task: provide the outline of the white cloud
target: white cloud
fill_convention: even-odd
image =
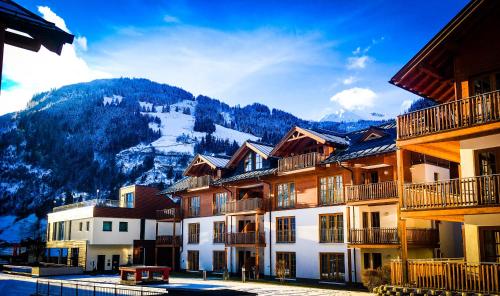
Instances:
[[[87,40],[85,36],[81,36],[79,37],[75,37],[74,42],[74,44],[78,46],[78,48],[79,48],[84,51],[87,51],[88,47],[87,42]]]
[[[410,99],[408,100],[404,100],[401,105],[401,111],[400,109],[401,113],[402,113],[409,109],[411,105],[414,101],[414,99]]]
[[[180,23],[180,21],[177,17],[170,15],[165,15],[163,19],[165,21],[163,22],[170,23]]]
[[[357,47],[352,53],[353,55],[357,55],[361,53],[361,47]]]
[[[32,95],[36,93],[69,84],[80,82],[89,81],[98,78],[111,77],[106,73],[92,69],[77,53],[74,45],[65,44],[60,56],[42,47],[39,52],[34,52],[7,45],[5,46],[4,63],[4,70],[3,75],[17,84],[9,89],[3,89],[0,99],[0,114],[17,111],[25,107],[27,102],[31,99]],[[39,10],[43,17],[49,21],[53,22],[62,29],[69,31],[63,19],[54,13],[49,7],[41,6]],[[87,42],[80,40],[77,45],[81,46]]]
[[[363,69],[367,66],[366,65],[370,58],[368,56],[364,55],[363,56],[355,57],[349,57],[348,60],[347,68],[350,69]]]
[[[371,89],[367,88],[360,88],[357,87],[353,88],[347,89],[337,93],[329,99],[332,101],[337,103],[343,107],[348,110],[361,110],[370,107],[374,106],[374,99],[378,96]]]
[[[357,78],[353,76],[350,76],[346,78],[341,82],[345,85],[349,85],[355,82],[356,80],[357,82]]]

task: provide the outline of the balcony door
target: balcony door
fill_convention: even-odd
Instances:
[[[480,203],[489,204],[498,204],[499,187],[500,185],[498,176],[494,176],[499,173],[500,167],[500,148],[493,148],[495,149],[482,150],[477,152],[477,176],[483,176],[479,178],[477,184],[479,194],[478,198],[479,198]]]
[[[481,255],[481,261],[483,262],[500,263],[500,227],[482,227],[478,230],[480,231]]]

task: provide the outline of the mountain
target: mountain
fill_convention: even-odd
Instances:
[[[256,103],[248,106],[230,106],[218,100],[201,95],[196,97],[183,89],[142,79],[119,78],[100,80],[70,85],[35,95],[23,111],[0,116],[0,219],[0,236],[5,237],[1,229],[16,229],[15,222],[19,219],[40,224],[34,217],[43,218],[53,206],[94,197],[99,189],[99,197],[114,199],[120,187],[129,184],[153,184],[163,188],[182,177],[182,173],[194,153],[231,154],[247,139],[274,144],[294,125],[335,130],[341,132],[381,123],[377,121],[336,122],[330,121],[315,122],[304,120],[282,110],[270,109],[265,105]]]
[[[341,122],[348,123],[357,122],[362,120],[373,121],[378,121],[386,119],[386,115],[380,113],[372,112],[368,114],[364,115],[359,115],[358,113],[348,110],[340,109],[332,113],[324,116],[320,121],[323,122]]]

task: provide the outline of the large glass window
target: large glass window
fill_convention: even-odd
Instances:
[[[276,237],[277,243],[291,243],[295,242],[295,217],[277,217],[276,220]]]
[[[214,222],[214,232],[213,243],[224,243],[225,241],[225,230],[226,232],[225,226],[225,222],[223,221],[217,221],[219,222]]]
[[[262,169],[263,165],[263,160],[261,156],[262,155],[256,154],[255,155],[255,168],[256,170],[261,169]]]
[[[103,226],[102,230],[108,232],[112,231],[112,221],[103,221]]]
[[[191,223],[189,224],[188,225],[188,243],[191,244],[197,244],[199,243],[200,235],[200,224],[198,223]]]
[[[382,257],[381,253],[364,253],[363,258],[363,263],[364,269],[377,269],[382,267]]]
[[[345,270],[344,253],[320,253],[320,278],[337,281],[344,281],[345,277]]]
[[[199,269],[199,251],[188,251],[188,264],[187,269],[191,271],[198,271]]]
[[[126,196],[126,207],[129,208],[133,208],[134,206],[134,193],[130,192],[132,193],[127,193]]]
[[[217,193],[214,195],[213,214],[215,215],[224,214],[226,209],[227,196],[228,196],[227,192],[223,192],[221,193]]]
[[[295,184],[293,183],[284,183],[282,184],[278,184],[277,187],[277,207],[280,208],[291,208],[295,206],[296,196],[295,188]]]
[[[249,153],[246,157],[244,161],[244,171],[247,172],[252,171],[253,169],[252,153]]]
[[[225,270],[226,266],[226,255],[225,251],[213,251],[213,271],[216,272],[222,272]]]
[[[473,95],[477,95],[485,93],[492,91],[491,90],[490,76],[489,75],[485,75],[473,79]]]
[[[320,196],[320,205],[329,205],[343,203],[344,201],[343,186],[342,175],[336,175],[338,176],[333,176],[320,178],[320,188],[319,192]]]
[[[343,216],[342,212],[337,214],[328,214],[320,215],[320,243],[344,243]]]
[[[128,232],[128,222],[119,222],[119,232]]]
[[[189,216],[191,217],[195,217],[200,215],[200,197],[198,196],[194,196],[196,197],[190,197],[189,200]]]
[[[294,252],[276,252],[276,267],[277,273],[279,273],[279,269],[282,269],[284,274],[286,278],[295,278],[296,276],[296,253]]]

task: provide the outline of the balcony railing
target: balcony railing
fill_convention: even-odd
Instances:
[[[262,198],[250,198],[246,199],[243,199],[234,201],[230,201],[226,203],[226,207],[225,211],[229,214],[233,213],[244,212],[263,210],[264,208],[264,199]]]
[[[276,242],[279,243],[293,243],[297,240],[296,239],[295,231],[276,231]]]
[[[297,170],[314,167],[322,161],[325,160],[325,155],[317,152],[312,152],[310,153],[302,154],[294,156],[286,157],[278,160],[278,172],[287,172]]]
[[[53,208],[53,212],[56,212],[74,208],[86,207],[90,206],[101,207],[121,207],[126,208],[126,205],[120,205],[120,201],[118,200],[102,199],[91,199],[93,200],[89,200],[60,206],[56,207]]]
[[[353,244],[399,244],[398,232],[398,228],[362,228],[360,229],[350,229],[350,243]]]
[[[398,198],[397,181],[387,181],[385,182],[376,183],[357,185],[351,185],[345,186],[345,191],[347,202],[370,201],[374,200],[390,198]]]
[[[431,289],[451,291],[490,294],[498,294],[500,291],[500,283],[499,279],[500,271],[500,264],[496,263],[469,263],[459,259],[453,259],[431,260],[423,259],[425,260],[408,260],[407,265],[409,286],[427,289]],[[403,274],[402,263],[399,259],[391,261],[391,283],[394,285],[403,285]]]
[[[156,216],[157,220],[164,220],[173,219],[177,219],[181,218],[181,212],[179,208],[169,208],[167,209],[157,210],[156,212]]]
[[[437,245],[439,242],[439,233],[438,229],[426,228],[407,228],[406,234],[407,236],[407,243],[410,245],[419,245],[428,246]]]
[[[403,209],[408,210],[454,208],[484,206],[496,206],[500,205],[499,195],[500,185],[500,174],[490,175],[472,177],[455,179],[426,183],[410,184],[405,184],[404,188],[403,205]]]
[[[206,187],[210,185],[212,181],[212,177],[208,175],[205,176],[193,177],[192,177],[187,181],[188,183],[188,189],[194,189]]]
[[[320,232],[320,243],[344,243],[344,229],[342,228],[334,228],[332,229],[321,229]]]
[[[259,244],[261,245],[265,244],[265,232],[237,232],[235,233],[227,233],[226,236],[226,244],[229,245],[238,245],[255,244]]]
[[[182,244],[182,240],[181,236],[165,235],[158,235],[156,238],[156,244],[159,245],[166,245],[181,246]]]
[[[226,234],[224,233],[214,233],[213,238],[213,243],[225,243]]]
[[[500,120],[500,90],[446,103],[420,110],[401,115],[397,117],[397,126],[398,140],[407,139],[445,131],[478,125],[495,122]]]

